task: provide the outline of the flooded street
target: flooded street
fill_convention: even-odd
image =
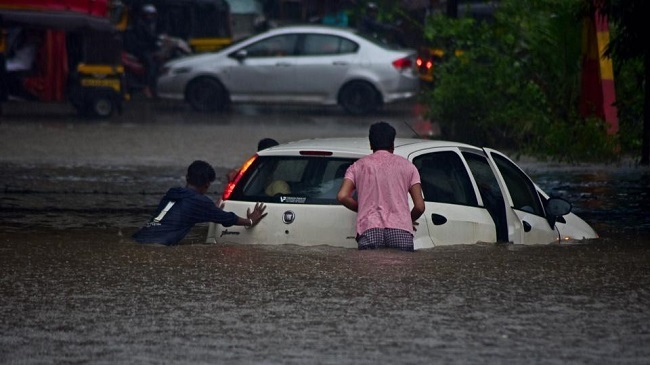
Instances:
[[[281,142],[305,138],[337,136],[367,136],[368,125],[383,119],[397,127],[399,137],[410,137],[422,130],[412,105],[390,107],[381,115],[351,119],[337,109],[265,108],[238,108],[227,114],[197,114],[175,104],[142,103],[110,121],[83,121],[62,107],[30,113],[28,108],[6,107],[0,125],[0,364],[76,363],[125,364],[435,364],[648,364],[650,358],[650,170],[629,164],[572,166],[523,160],[519,163],[545,191],[573,201],[575,211],[598,231],[602,238],[588,242],[544,246],[478,245],[443,247],[409,253],[388,250],[362,251],[329,247],[205,245],[207,225],[196,227],[179,247],[138,246],[128,237],[148,219],[163,193],[171,186],[183,185],[186,167],[193,159],[204,159],[215,166],[218,180],[212,187],[215,199],[223,189],[225,173],[251,156],[260,137],[272,137]]]

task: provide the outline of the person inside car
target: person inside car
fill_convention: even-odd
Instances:
[[[234,213],[224,211],[222,203],[217,204],[205,195],[216,176],[215,169],[208,163],[197,159],[188,167],[185,187],[176,187],[169,189],[160,202],[155,212],[148,223],[131,236],[135,241],[141,243],[160,244],[169,246],[178,244],[187,234],[195,224],[209,222],[219,223],[226,227],[235,225],[239,226],[252,227],[258,224],[267,214],[265,212],[266,206],[261,203],[256,203],[252,210],[248,209],[246,218],[240,217]]]
[[[370,146],[373,153],[354,162],[347,170],[336,199],[347,208],[357,213],[357,241],[359,250],[372,249],[383,247],[395,248],[405,251],[414,251],[414,232],[417,219],[424,213],[425,207],[421,186],[420,175],[415,165],[403,157],[393,154],[396,131],[391,125],[385,122],[377,122],[370,127],[369,136]],[[413,208],[409,209],[409,194],[413,202]],[[352,195],[356,191],[357,199]]]

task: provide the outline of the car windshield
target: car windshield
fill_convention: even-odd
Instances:
[[[231,197],[232,200],[305,204],[338,204],[336,197],[346,170],[356,160],[348,158],[337,158],[310,156],[293,156],[289,157],[267,156],[262,156],[257,158],[245,174],[235,188]]]

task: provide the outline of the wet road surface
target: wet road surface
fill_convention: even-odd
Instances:
[[[215,198],[223,187],[223,175],[250,155],[259,138],[271,136],[282,142],[300,138],[343,135],[366,135],[368,125],[380,118],[397,125],[399,137],[413,134],[405,123],[418,124],[410,108],[394,108],[383,115],[367,118],[348,118],[336,110],[244,108],[219,116],[189,113],[182,106],[142,105],[116,120],[91,122],[76,119],[64,110],[36,113],[10,109],[0,122],[0,308],[0,363],[245,364],[371,364],[386,363],[647,364],[650,360],[650,171],[632,164],[571,166],[522,161],[522,165],[546,192],[562,195],[574,203],[574,211],[591,223],[603,237],[579,244],[523,247],[508,245],[477,245],[445,247],[408,253],[386,250],[370,252],[329,247],[204,245],[207,226],[196,227],[180,247],[143,246],[133,243],[128,236],[144,223],[167,188],[182,184],[187,163],[199,157],[216,165],[219,180],[212,186]]]

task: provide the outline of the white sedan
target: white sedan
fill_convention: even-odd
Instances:
[[[352,29],[317,25],[302,25],[276,28],[241,41],[214,53],[195,55],[172,61],[164,65],[157,83],[157,93],[160,98],[183,100],[199,111],[212,111],[223,110],[231,103],[258,103],[324,105],[340,105],[347,112],[354,115],[366,114],[377,110],[381,105],[414,98],[419,91],[419,76],[416,66],[416,51],[385,44],[373,38],[364,36]]]
[[[571,212],[571,204],[559,197],[549,197],[507,156],[495,150],[454,142],[397,138],[394,153],[410,160],[420,172],[426,211],[419,219],[415,239],[415,250],[447,245],[506,242],[517,244],[545,244],[564,241],[598,238],[597,233],[583,220]],[[338,203],[336,197],[343,175],[350,164],[371,152],[367,138],[332,138],[305,140],[287,143],[258,152],[242,166],[240,173],[224,190],[225,209],[242,216],[257,202],[265,202],[268,216],[251,229],[238,226],[226,227],[210,223],[207,243],[326,245],[356,248],[355,236],[356,214]]]

